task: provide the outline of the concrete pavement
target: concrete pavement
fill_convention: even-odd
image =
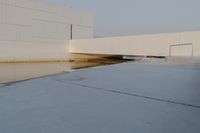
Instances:
[[[42,133],[46,132],[51,133],[67,133],[65,132],[76,133],[137,133],[196,133],[200,133],[200,69],[197,67],[193,67],[163,64],[133,63],[123,63],[116,65],[84,69],[79,71],[63,74],[35,79],[21,82],[0,88],[0,132],[7,133]]]

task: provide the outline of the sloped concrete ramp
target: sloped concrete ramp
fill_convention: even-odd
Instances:
[[[117,65],[87,69],[66,74],[31,80],[7,86],[0,87],[0,132],[5,133],[40,133],[44,132],[53,133],[64,133],[68,132],[73,133],[155,133],[200,133],[200,81],[200,69],[196,66],[176,66],[164,64],[129,63],[125,63]]]

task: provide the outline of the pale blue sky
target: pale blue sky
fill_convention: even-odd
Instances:
[[[95,36],[116,36],[125,35],[146,34],[168,32],[189,31],[196,30],[200,30],[200,0],[44,0],[47,1],[52,2],[69,5],[76,9],[80,9],[94,13],[95,19]]]

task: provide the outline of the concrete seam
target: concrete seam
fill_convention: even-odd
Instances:
[[[178,102],[171,100],[164,99],[152,97],[141,95],[138,94],[125,92],[113,90],[102,88],[91,86],[80,84],[70,82],[66,81],[70,84],[76,85],[86,88],[94,89],[107,92],[115,93],[123,95],[131,96],[136,97],[147,99],[157,101],[168,103],[179,105],[190,107],[200,109],[200,106],[199,105],[195,105],[186,103]],[[57,80],[60,82],[63,82],[61,81]]]

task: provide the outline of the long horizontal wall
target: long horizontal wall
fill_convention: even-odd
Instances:
[[[93,36],[93,18],[91,14],[85,13],[81,11],[75,10],[69,7],[64,6],[52,5],[40,2],[37,0],[0,0],[0,61],[36,61],[59,60],[69,60],[69,41],[71,37],[71,23],[72,25],[73,35],[73,39],[92,38]]]
[[[92,54],[115,55],[128,55],[149,56],[200,56],[200,32],[183,32],[179,33],[172,33],[160,34],[148,35],[132,36],[120,37],[102,38],[90,39],[74,40],[70,41],[70,51],[71,53]]]

